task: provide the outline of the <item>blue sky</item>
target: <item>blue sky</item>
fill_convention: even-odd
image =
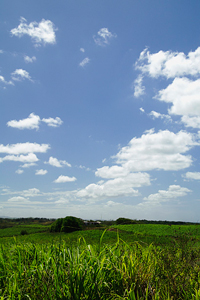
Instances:
[[[199,222],[199,202],[200,160],[199,156],[200,138],[200,23],[199,15],[200,7],[199,1],[150,1],[146,0],[136,1],[51,1],[27,1],[2,0],[0,6],[0,99],[1,103],[0,134],[0,215],[14,217],[61,217],[72,215],[86,219],[114,219],[121,217],[136,219],[187,221]]]

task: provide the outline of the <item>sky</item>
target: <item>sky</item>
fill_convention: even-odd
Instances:
[[[199,186],[200,182],[200,20],[200,1],[166,0],[126,0],[122,1],[106,0],[76,0],[42,0],[2,0],[0,4],[0,176],[0,217],[36,217],[57,218],[71,215],[85,219],[115,220],[120,217],[136,219],[200,222],[199,208],[200,204]]]

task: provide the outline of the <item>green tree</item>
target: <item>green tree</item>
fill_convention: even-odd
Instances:
[[[82,230],[83,221],[81,219],[71,216],[67,216],[67,217],[58,219],[52,224],[50,232],[65,232],[67,233],[75,231]]]
[[[138,223],[134,220],[126,218],[119,218],[116,220],[116,224],[119,225],[134,224]]]
[[[75,231],[82,230],[82,223],[80,219],[72,216],[68,216],[63,219],[62,227],[61,231],[64,232],[68,233],[71,232]]]

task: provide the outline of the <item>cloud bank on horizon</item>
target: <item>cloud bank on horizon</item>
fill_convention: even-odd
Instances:
[[[87,219],[115,219],[122,216],[137,219],[155,219],[193,221],[199,221],[197,211],[200,199],[198,189],[200,177],[199,163],[200,129],[200,47],[197,40],[191,46],[186,44],[184,29],[179,32],[179,43],[175,45],[177,32],[167,27],[166,37],[170,37],[175,42],[165,42],[159,37],[159,30],[149,35],[139,25],[138,14],[147,25],[150,16],[146,7],[132,3],[126,4],[125,16],[121,13],[122,3],[116,6],[122,26],[114,14],[109,21],[101,11],[97,16],[96,9],[99,5],[98,0],[96,4],[92,4],[90,13],[95,15],[99,25],[98,30],[94,19],[90,21],[81,14],[72,19],[63,12],[70,8],[69,4],[58,4],[57,8],[60,12],[60,19],[56,15],[53,8],[48,7],[48,14],[42,9],[40,13],[30,13],[28,22],[27,10],[20,5],[22,18],[13,11],[14,20],[4,18],[2,48],[0,56],[4,58],[0,71],[0,88],[2,107],[0,157],[0,167],[3,174],[0,187],[1,215],[14,216],[32,216],[59,217],[67,215],[74,215]],[[161,28],[166,28],[168,20],[164,18],[160,23]],[[162,6],[156,1],[155,10],[163,10]],[[171,5],[166,11],[167,17],[171,16]],[[77,24],[78,17],[83,23],[82,28]],[[173,27],[180,21],[172,18]],[[129,19],[134,8],[135,18]],[[184,4],[184,14],[187,14],[187,4]],[[144,18],[144,8],[149,18]],[[9,8],[5,6],[4,17]],[[78,10],[78,4],[73,4],[74,8]],[[200,23],[197,15],[194,20]],[[195,26],[191,20],[190,27]],[[160,44],[156,42],[160,38]]]

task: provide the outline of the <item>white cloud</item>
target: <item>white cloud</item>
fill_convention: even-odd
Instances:
[[[115,178],[107,181],[108,182],[100,182],[97,184],[91,184],[89,185],[85,188],[77,192],[77,197],[92,198],[94,199],[99,198],[116,197],[123,196],[121,197],[130,196],[138,196],[139,194],[138,190],[135,190],[134,187],[140,187],[146,185],[150,185],[150,178],[149,174],[145,173],[131,173],[127,175],[127,176]]]
[[[83,54],[85,51],[85,49],[84,48],[80,48],[80,50]]]
[[[28,168],[32,166],[35,166],[37,164],[35,163],[26,163],[22,165],[19,167],[24,168]]]
[[[191,115],[195,116],[200,114],[200,79],[193,81],[189,79],[184,77],[185,78],[175,78],[174,80],[166,89],[160,90],[157,96],[158,100],[163,101],[168,103],[172,103],[172,107],[168,110],[170,114],[181,115]]]
[[[46,123],[48,126],[53,127],[58,127],[64,122],[58,117],[54,118],[43,118],[42,121]]]
[[[43,144],[31,143],[27,142],[25,143],[21,143],[13,144],[9,145],[9,144],[5,146],[2,144],[0,144],[0,153],[5,153],[17,155],[20,154],[35,153],[46,153],[49,148],[50,150],[50,146],[47,144]]]
[[[0,82],[4,83],[6,85],[14,85],[12,81],[6,81],[4,77],[2,76],[0,76]]]
[[[176,134],[168,130],[160,131],[156,133],[152,130],[146,132],[139,138],[134,138],[129,142],[128,146],[123,147],[113,158],[115,158],[118,165],[109,167],[105,166],[101,168],[96,171],[96,176],[99,176],[103,178],[113,178],[117,176],[124,176],[130,172],[134,172],[156,170],[180,170],[189,167],[192,163],[192,157],[189,155],[182,155],[196,145],[200,145],[195,141],[195,136],[190,133],[185,132],[181,131]]]
[[[17,169],[15,173],[20,174],[24,173],[24,171],[20,169],[18,169],[18,171]]]
[[[36,170],[35,176],[36,175],[44,175],[48,173],[48,171],[47,170],[39,169],[41,170]]]
[[[38,160],[37,156],[33,153],[29,153],[28,155],[8,155],[2,158],[0,158],[0,163],[2,163],[4,161],[13,161],[27,163],[32,163],[38,161]]]
[[[87,57],[83,59],[79,64],[79,66],[83,67],[89,63],[90,59]]]
[[[151,111],[149,115],[153,117],[153,119],[162,118],[160,119],[165,119],[167,121],[172,121],[171,117],[168,115],[159,113],[155,111]]]
[[[139,69],[143,73],[155,78],[160,77],[158,76],[163,76],[167,78],[172,78],[190,75],[194,76],[200,74],[200,46],[193,52],[189,52],[187,56],[182,52],[162,51],[162,50],[156,53],[151,54],[147,48],[142,51],[138,60],[135,65],[136,69]]]
[[[25,129],[34,129],[38,130],[39,128],[40,123],[43,122],[47,124],[48,126],[53,127],[59,127],[63,122],[59,117],[53,118],[46,118],[48,119],[43,118],[42,121],[39,116],[34,114],[35,113],[31,113],[27,118],[18,121],[16,120],[12,120],[8,122],[7,121],[7,126],[20,129],[22,130]]]
[[[85,169],[86,171],[90,171],[92,169],[88,168],[84,167],[86,166],[80,165],[79,166],[80,169]]]
[[[104,46],[108,44],[109,44],[109,42],[112,38],[116,38],[118,36],[115,34],[111,34],[113,33],[109,32],[108,28],[102,28],[97,32],[98,36],[93,36],[93,38],[96,44],[100,46]]]
[[[60,198],[59,200],[55,201],[55,204],[64,204],[65,205],[69,203],[69,200],[64,198]]]
[[[74,177],[70,177],[62,175],[61,175],[53,182],[58,183],[72,182],[76,181],[76,178]]]
[[[17,121],[18,120],[12,120],[8,122],[7,121],[7,126],[20,129],[22,130],[25,129],[39,129],[40,117],[36,115],[33,113],[31,113],[28,118]]]
[[[21,81],[27,79],[28,79],[28,80],[33,82],[33,79],[32,81],[31,77],[27,71],[22,69],[16,69],[15,71],[11,73],[12,80],[17,81]]]
[[[188,172],[184,175],[183,176],[184,178],[192,180],[200,180],[200,172]]]
[[[141,106],[140,110],[143,114],[145,111]]]
[[[24,190],[21,192],[19,193],[21,194],[25,197],[31,197],[40,196],[41,194],[39,189],[35,188],[30,188],[32,189]]]
[[[27,189],[29,190],[15,191],[10,191],[9,188],[7,188],[2,191],[5,192],[0,195],[19,195],[23,197],[29,197],[42,196],[43,194],[46,196],[47,195],[49,194],[47,193],[41,193],[39,189],[35,188]]]
[[[95,175],[99,177],[108,179],[111,178],[124,177],[128,175],[129,174],[129,170],[124,168],[121,166],[114,165],[116,166],[108,167],[110,166],[105,166],[101,168],[98,168],[96,172],[95,171]]]
[[[184,124],[186,127],[199,128],[200,130],[200,116],[191,117],[186,115],[182,116],[181,120]]]
[[[159,190],[158,193],[149,195],[149,196],[144,198],[143,200],[151,204],[156,205],[161,203],[162,202],[166,202],[175,199],[179,197],[182,197],[188,195],[186,194],[192,191],[186,188],[182,187],[181,187],[178,185],[170,185],[168,189],[169,190]]]
[[[41,23],[33,22],[29,23],[31,24],[27,24],[27,20],[24,18],[20,18],[20,23],[18,27],[11,30],[11,34],[14,35],[18,37],[23,37],[21,36],[26,35],[30,36],[36,46],[38,46],[42,44],[55,44],[56,42],[56,37],[55,32],[56,30],[54,24],[49,20],[42,19]]]
[[[71,163],[70,165],[67,161],[63,160],[58,160],[57,158],[51,157],[50,157],[48,162],[45,162],[45,164],[49,164],[56,167],[61,167],[66,166],[71,167]]]
[[[145,48],[140,54],[140,56],[135,65],[135,68],[141,71],[140,77],[146,75],[155,78],[161,77],[169,79],[174,78],[172,82],[165,88],[158,92],[155,98],[161,101],[172,104],[168,111],[169,114],[182,116],[181,121],[186,127],[200,128],[200,78],[192,80],[191,77],[200,75],[200,46],[194,51],[190,51],[187,56],[183,52],[161,51],[152,54]],[[167,115],[163,115],[152,111],[151,114],[154,118],[166,118]]]
[[[36,57],[34,56],[30,57],[28,56],[24,56],[24,61],[27,63],[34,63],[32,62],[36,61]]]
[[[26,202],[30,202],[28,199],[20,196],[15,196],[17,197],[13,197],[9,199],[8,198],[8,202],[21,202],[19,203],[23,202],[22,203]]]
[[[145,92],[145,88],[146,87],[142,86],[143,77],[144,76],[140,75],[136,78],[138,79],[135,79],[134,84],[134,96],[137,98],[145,93],[144,90]]]
[[[6,83],[5,78],[2,76],[0,76],[0,81],[4,83]]]
[[[107,203],[105,205],[105,207],[111,207],[115,206],[122,205],[122,203],[115,202],[111,200],[107,201]]]

